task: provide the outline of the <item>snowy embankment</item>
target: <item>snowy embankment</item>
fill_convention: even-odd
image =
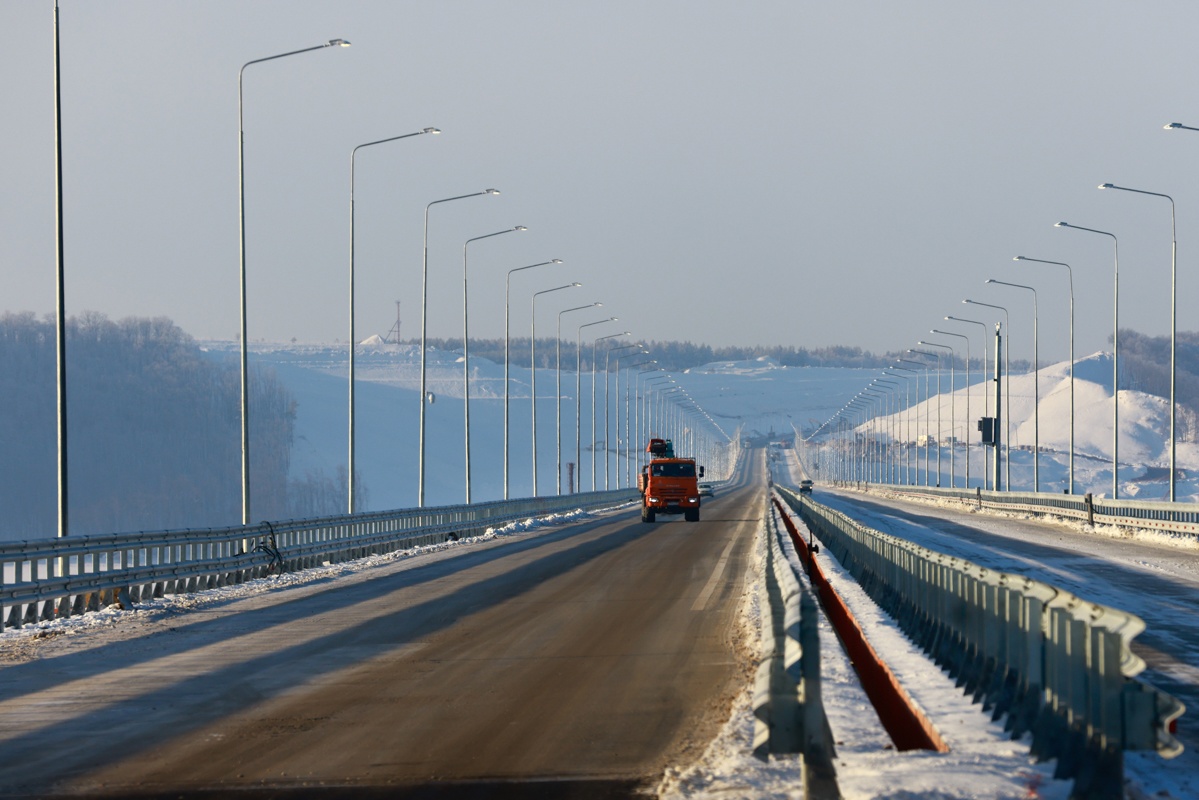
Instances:
[[[1027,740],[1012,741],[999,722],[994,722],[924,655],[831,557],[822,551],[816,556],[833,586],[852,610],[868,639],[883,656],[911,697],[950,745],[950,752],[895,751],[830,623],[822,613],[819,625],[822,692],[836,750],[835,766],[840,790],[845,800],[880,800],[884,798],[1033,798],[1068,798],[1070,782],[1052,780],[1053,764],[1034,764]],[[751,756],[754,722],[748,686],[727,724],[697,763],[668,770],[658,793],[667,798],[788,798],[802,796],[801,769],[797,756],[772,757],[764,764]],[[743,600],[746,652],[756,653],[759,648],[760,613],[757,594],[764,568],[764,547],[758,546]],[[793,549],[788,541],[783,547],[806,591],[813,591]],[[792,517],[802,533],[807,533],[802,521]]]
[[[871,421],[858,426],[859,432],[877,434],[882,441],[916,442],[925,434],[942,443],[939,465],[937,450],[913,447],[905,454],[911,463],[899,465],[901,482],[924,481],[926,456],[933,476],[930,484],[964,486],[967,467],[965,442],[969,441],[970,487],[981,485],[993,455],[980,444],[976,421],[985,416],[994,416],[994,395],[990,384],[980,383],[977,369],[972,373],[973,385],[961,387],[964,377],[960,369],[955,374],[957,389],[936,394],[936,376],[933,368],[932,399],[920,401],[920,384],[899,392],[900,411],[881,412]],[[1069,361],[1043,366],[1038,373],[1013,374],[1004,378],[1004,420],[1001,432],[1011,458],[1011,489],[1031,492],[1038,477],[1040,491],[1059,493],[1068,487],[1072,416]],[[1101,352],[1076,360],[1074,374],[1073,418],[1075,493],[1091,492],[1097,497],[1109,497],[1112,490],[1112,426],[1116,403],[1111,390],[1112,354]],[[1166,399],[1130,389],[1119,391],[1119,461],[1120,497],[1127,499],[1168,499],[1169,434],[1169,404]],[[1176,446],[1176,468],[1182,473],[1176,481],[1176,497],[1182,501],[1199,501],[1199,444],[1180,440]],[[1179,420],[1185,432],[1189,412],[1183,407]],[[1000,469],[1005,480],[1010,467]]]
[[[1045,520],[1027,515],[968,507],[948,501],[920,502],[931,511],[922,513],[920,519],[936,517],[948,522],[968,517],[966,524],[978,531],[978,536],[965,535],[955,526],[925,525],[885,511],[866,513],[861,506],[849,503],[845,496],[824,495],[819,500],[871,527],[931,549],[1000,571],[1027,575],[1073,593],[1140,616],[1150,626],[1140,638],[1156,656],[1141,679],[1156,682],[1152,673],[1192,687],[1199,680],[1193,636],[1188,638],[1186,620],[1177,613],[1195,592],[1186,588],[1199,582],[1199,565],[1192,556],[1199,546],[1193,538],[1148,531],[1130,531],[1109,526],[1088,527],[1072,520]],[[1125,754],[1126,793],[1128,797],[1193,798],[1199,758],[1188,750],[1176,759],[1166,760],[1151,751]],[[793,453],[775,464],[779,481],[794,484],[800,477]],[[1011,539],[1012,546],[1001,545],[996,537]],[[872,492],[865,500],[878,503],[880,497]],[[1091,574],[1105,576],[1101,588]],[[981,717],[981,706],[972,706]],[[1023,529],[1031,523],[1036,530]],[[1184,715],[1180,725],[1188,726]],[[929,661],[930,669],[940,671]]]

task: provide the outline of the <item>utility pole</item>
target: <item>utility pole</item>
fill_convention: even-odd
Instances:
[[[992,484],[997,490],[1000,485],[1000,464],[1002,448],[1004,444],[1002,440],[1002,408],[1001,404],[1002,394],[1002,338],[1000,324],[997,322],[995,337],[995,354],[994,369],[996,409],[994,427],[995,457]],[[1005,483],[1004,489],[1010,492],[1010,485]],[[1011,458],[1009,453],[1006,458]]]

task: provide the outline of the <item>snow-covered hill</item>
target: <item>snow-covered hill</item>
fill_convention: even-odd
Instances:
[[[878,375],[878,370],[782,366],[769,357],[748,361],[715,362],[672,375],[726,432],[787,438],[817,428]],[[368,491],[367,509],[409,507],[416,503],[420,363],[418,346],[387,344],[375,336],[357,346],[357,466]],[[334,473],[348,461],[347,346],[260,344],[252,346],[252,359],[273,368],[299,401],[292,469],[297,478],[309,472]],[[1011,375],[1012,488],[1033,489],[1033,443],[1039,438],[1041,491],[1063,491],[1068,478],[1069,426],[1069,363],[1045,365],[1039,375],[1040,423],[1034,418],[1034,374]],[[464,502],[465,465],[462,352],[428,351],[427,384],[435,399],[427,409],[427,503],[435,505]],[[1167,496],[1168,410],[1165,400],[1136,391],[1120,392],[1120,496],[1159,499]],[[1111,494],[1111,354],[1097,353],[1078,360],[1075,371],[1076,490]],[[485,501],[503,497],[503,364],[471,356],[472,501]],[[948,369],[943,376],[944,393],[930,404],[928,432],[942,440],[951,435],[971,442],[971,485],[978,485],[985,466],[974,423],[984,412],[984,385],[976,368],[969,390],[960,369],[951,395]],[[510,496],[532,494],[531,370],[513,365],[510,378]],[[538,423],[538,487],[541,494],[555,492],[558,418],[554,400],[558,375],[552,368],[537,371]],[[575,376],[572,364],[563,364],[561,405],[563,486],[568,462],[575,462]],[[591,489],[591,374],[585,370],[580,382],[580,465],[575,477],[583,489]],[[897,438],[910,441],[925,432],[924,375],[911,379],[912,412],[899,411]],[[1199,447],[1180,442],[1177,461],[1188,477],[1178,482],[1178,499],[1199,499]],[[622,438],[627,371],[620,375],[618,399],[616,373],[607,375],[613,446]],[[605,487],[603,373],[596,382],[596,488]],[[965,481],[965,447],[942,450],[942,485],[949,485],[951,465],[959,486]],[[625,481],[625,464],[614,450],[608,453],[607,485],[613,489]],[[207,343],[205,347],[216,354],[236,352],[234,343]]]

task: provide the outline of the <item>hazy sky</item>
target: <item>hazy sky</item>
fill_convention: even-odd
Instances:
[[[1194,44],[1199,8],[1195,2],[506,2],[61,0],[67,309],[171,318],[196,337],[233,339],[238,330],[237,75],[244,62],[344,37],[353,44],[251,66],[245,75],[246,201],[251,339],[330,341],[348,336],[349,166],[353,146],[435,125],[445,132],[369,148],[359,154],[357,182],[358,339],[390,329],[400,299],[405,338],[419,334],[422,215],[428,202],[496,186],[503,193],[433,206],[430,228],[430,334],[460,336],[464,240],[519,224],[530,229],[471,245],[471,333],[501,337],[505,271],[555,257],[567,264],[519,273],[513,279],[513,329],[527,332],[530,292],[579,280],[586,286],[539,299],[539,333],[552,334],[557,310],[598,300],[638,337],[726,344],[857,345],[876,350],[911,346],[947,314],[994,320],[959,302],[966,296],[1012,309],[1014,356],[1030,355],[1030,293],[982,285],[987,277],[1035,284],[1040,292],[1042,357],[1065,357],[1067,295],[1064,269],[1014,264],[1017,253],[1074,265],[1079,355],[1106,347],[1112,324],[1112,245],[1108,238],[1051,227],[1060,219],[1120,236],[1122,325],[1160,336],[1169,333],[1170,217],[1165,199],[1095,189],[1103,181],[1173,195],[1178,205],[1180,330],[1199,330],[1199,133],[1161,130],[1171,120],[1199,127]],[[46,313],[55,304],[52,0],[4,0],[0,5],[0,249],[3,308]]]

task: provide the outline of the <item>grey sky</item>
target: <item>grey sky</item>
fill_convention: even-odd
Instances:
[[[1107,238],[1051,227],[1059,219],[1120,235],[1122,325],[1159,335],[1169,333],[1170,206],[1163,200],[1095,189],[1103,181],[1175,195],[1179,213],[1180,330],[1198,330],[1199,133],[1161,130],[1171,120],[1199,126],[1193,66],[1199,3],[907,2],[437,2],[61,0],[68,314],[97,309],[114,317],[167,315],[197,337],[233,338],[237,330],[237,73],[246,61],[345,37],[354,44],[252,66],[245,73],[250,339],[346,339],[350,153],[354,145],[437,125],[444,133],[363,150],[358,167],[358,337],[387,331],[402,300],[405,338],[418,333],[422,215],[427,202],[497,186],[504,194],[435,206],[430,221],[430,334],[461,335],[461,246],[466,239],[520,224],[531,230],[471,245],[471,335],[502,336],[503,272],[557,256],[567,265],[520,273],[513,283],[513,326],[527,331],[530,292],[579,279],[586,286],[541,299],[538,330],[552,335],[555,310],[598,300],[638,337],[725,344],[860,345],[874,350],[910,346],[947,314],[982,318],[959,301],[966,296],[1012,308],[1015,355],[1027,355],[1031,304],[1025,292],[982,285],[986,277],[1036,284],[1041,292],[1043,357],[1065,356],[1065,274],[1012,263],[1017,253],[1074,264],[1079,355],[1104,347],[1111,328],[1112,251]],[[9,310],[51,311],[54,285],[52,1],[5,0],[0,5],[0,105],[0,295]]]

